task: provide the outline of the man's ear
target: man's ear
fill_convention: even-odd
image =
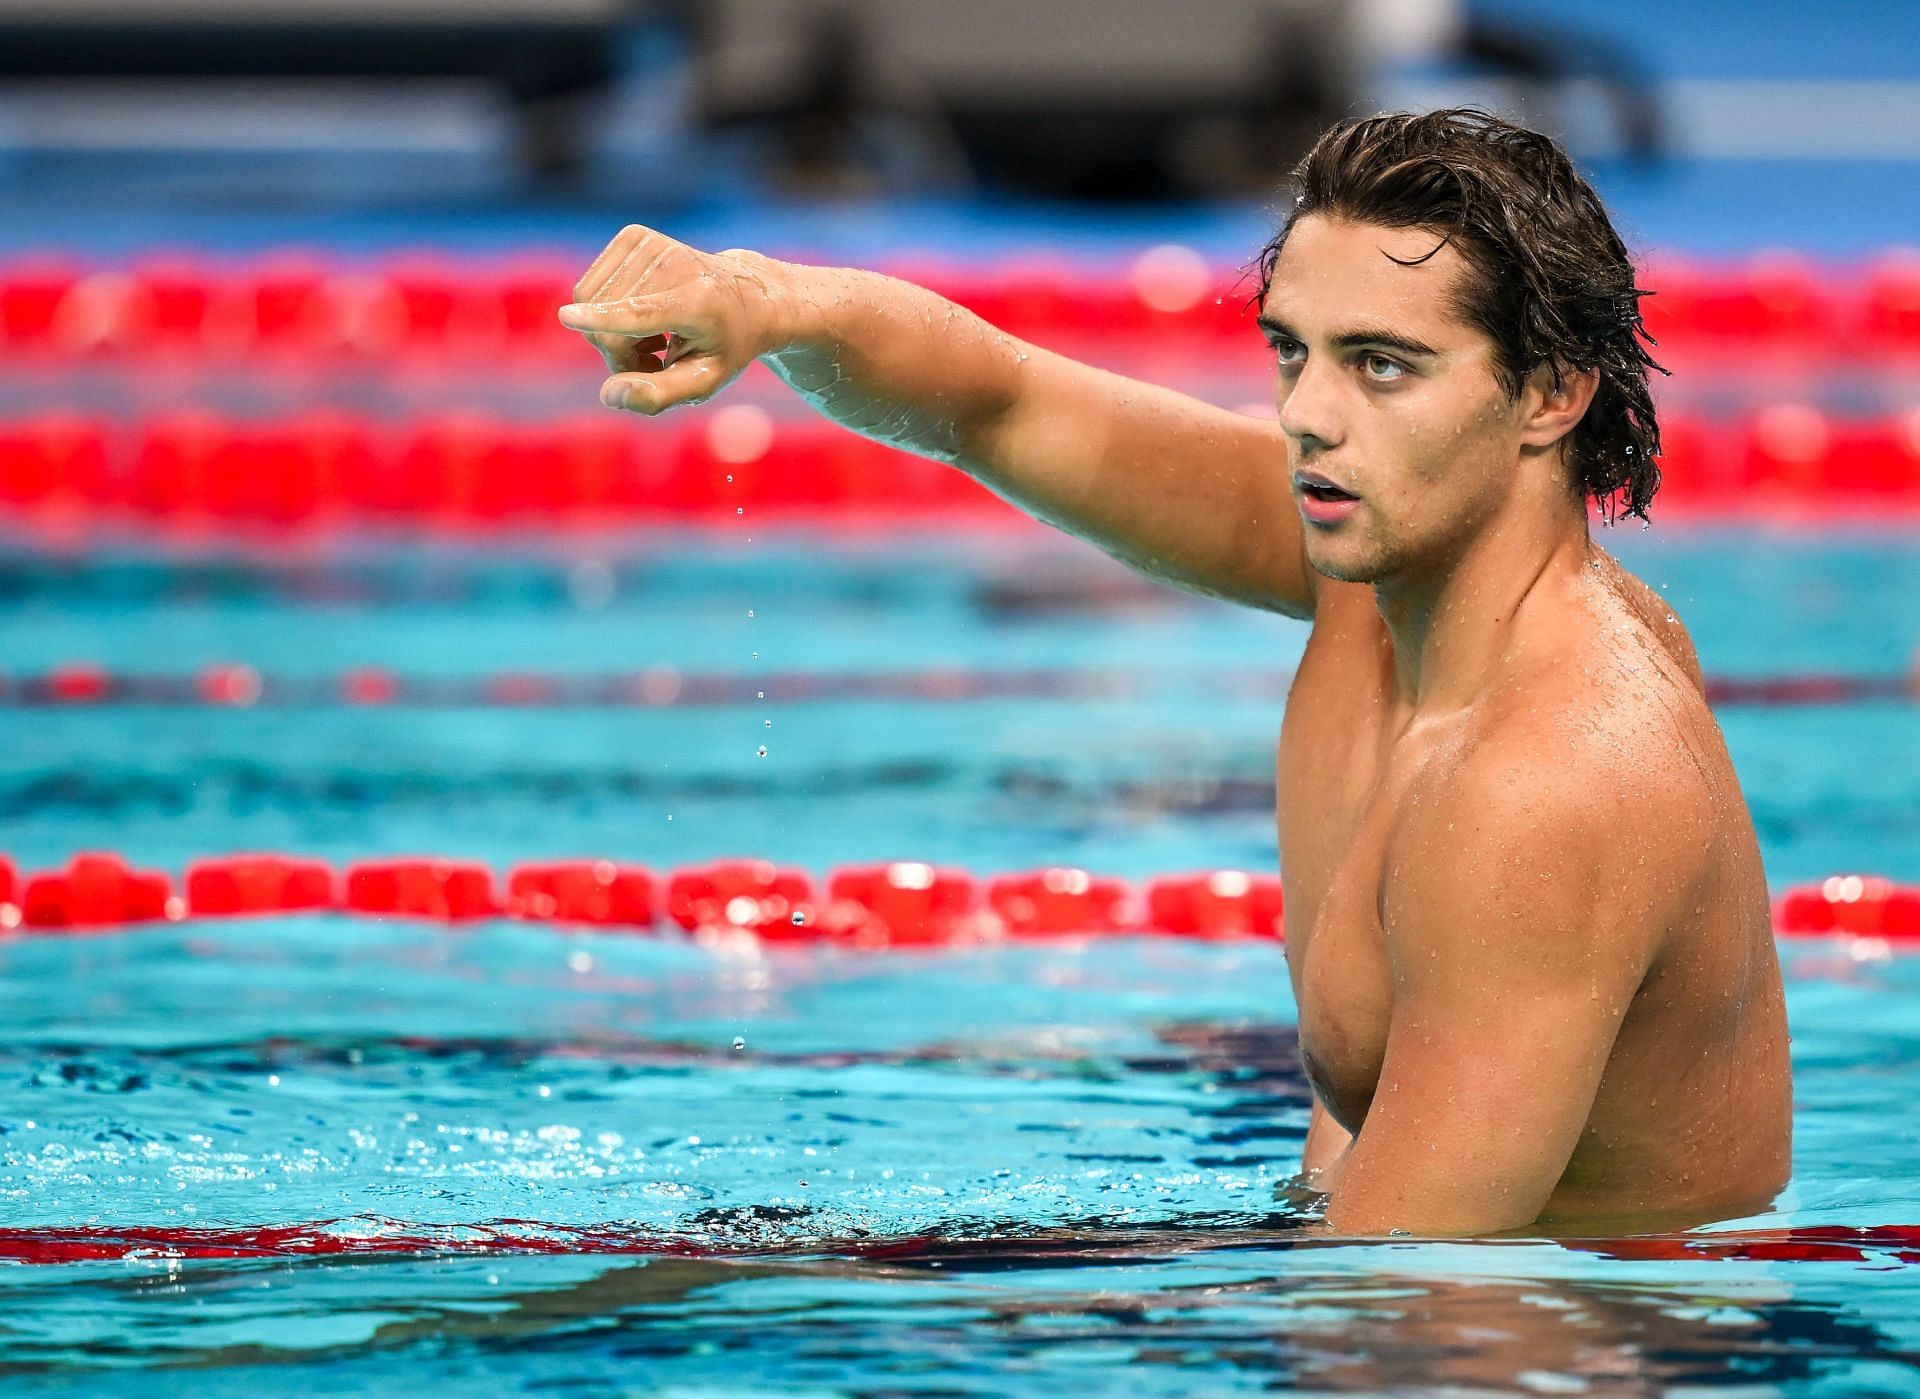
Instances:
[[[1530,375],[1523,397],[1526,415],[1523,425],[1522,444],[1537,448],[1549,447],[1563,439],[1580,422],[1598,389],[1599,375],[1597,370],[1561,370],[1557,387],[1552,367],[1542,366]]]

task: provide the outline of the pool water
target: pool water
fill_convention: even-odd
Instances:
[[[1772,1212],[1677,1240],[1348,1243],[1301,1234],[1273,1191],[1295,1169],[1308,1108],[1281,949],[1148,938],[876,956],[487,923],[464,928],[303,915],[0,942],[0,981],[13,1029],[0,1053],[0,1256],[37,1257],[80,1240],[249,1241],[257,1257],[209,1258],[155,1243],[112,1258],[0,1267],[0,1373],[19,1391],[355,1392],[427,1387],[693,1394],[1343,1391],[1889,1393],[1920,1389],[1920,1139],[1920,961],[1825,941],[1786,947],[1797,1081],[1796,1177]],[[1273,864],[1272,745],[1302,626],[1153,589],[1078,544],[1041,535],[881,542],[738,534],[478,548],[394,543],[209,553],[114,547],[61,556],[22,543],[0,555],[0,646],[15,679],[79,658],[151,678],[244,661],[266,684],[253,709],[162,702],[43,707],[22,684],[0,693],[13,741],[0,750],[4,848],[27,868],[100,847],[164,868],[230,849],[280,849],[338,860],[427,851],[493,862],[598,854],[663,868],[749,853],[808,868],[909,857],[993,872],[1067,862],[1121,875]],[[1891,535],[1629,533],[1612,542],[1677,603],[1715,676],[1900,672],[1920,637],[1920,546]],[[1920,880],[1920,708],[1891,703],[1722,710],[1776,886],[1853,870]],[[652,675],[659,703],[484,704],[484,678],[505,672],[562,679]],[[331,699],[333,678],[369,664],[401,675],[418,701],[368,709]]]

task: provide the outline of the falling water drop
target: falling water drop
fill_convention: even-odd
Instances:
[[[732,1048],[736,1051],[743,1050],[746,1046],[746,1042],[743,1037],[735,1036],[732,1042]]]

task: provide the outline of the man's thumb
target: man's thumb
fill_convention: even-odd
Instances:
[[[609,377],[601,386],[601,401],[609,407],[652,416],[680,406],[705,402],[724,386],[728,378],[716,363],[706,360],[680,360],[658,371],[621,373]]]

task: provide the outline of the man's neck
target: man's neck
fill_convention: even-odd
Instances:
[[[1444,564],[1432,570],[1375,584],[1376,601],[1391,637],[1397,693],[1415,711],[1437,712],[1465,706],[1484,690],[1512,638],[1513,622],[1525,601],[1541,584],[1584,566],[1591,553],[1584,506],[1562,509],[1539,501],[1526,509],[1517,501],[1478,530]]]

